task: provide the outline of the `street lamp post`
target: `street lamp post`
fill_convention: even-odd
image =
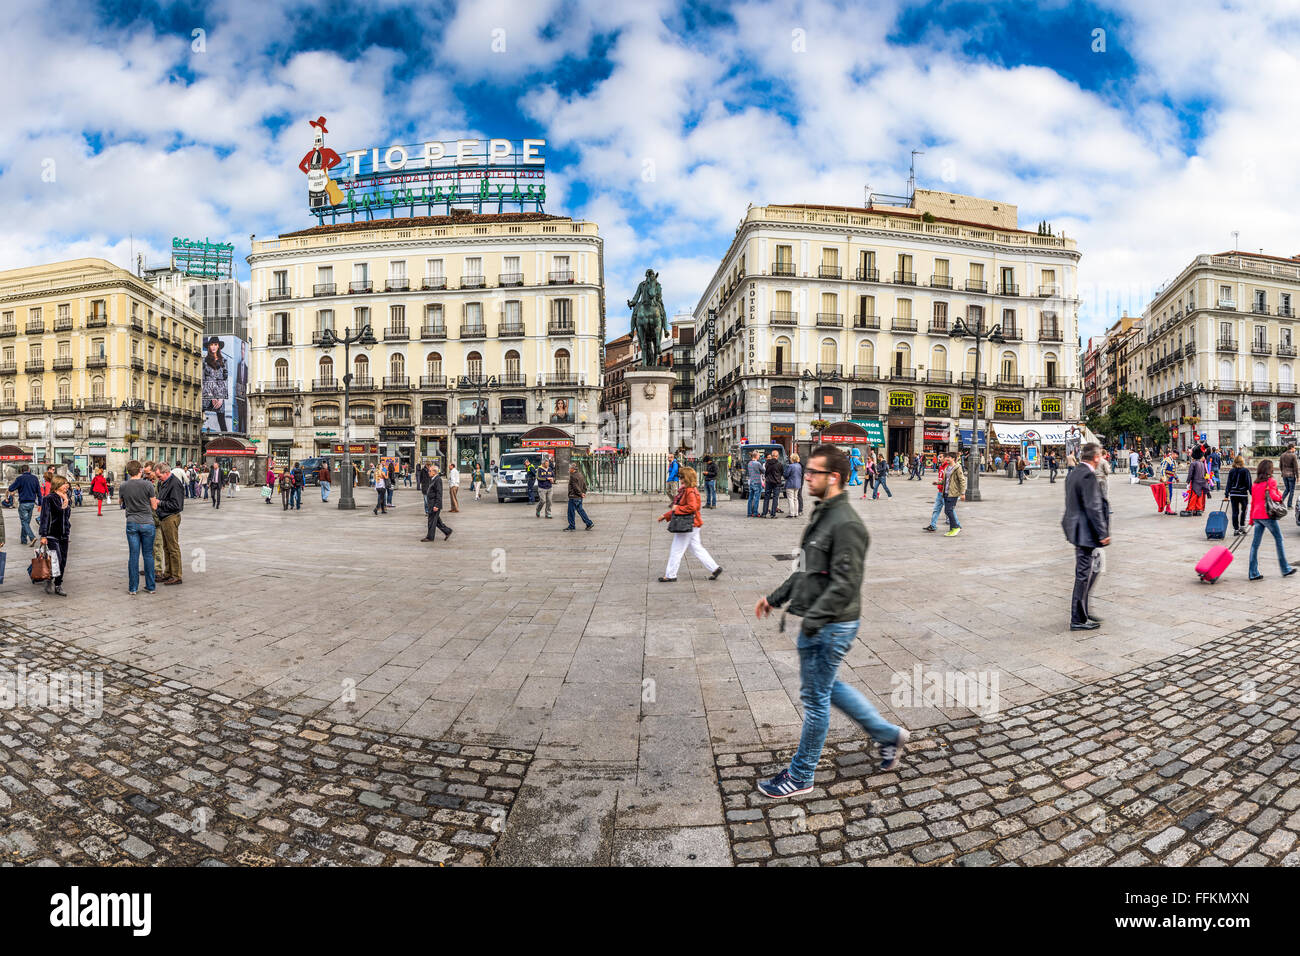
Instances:
[[[350,345],[359,344],[367,350],[375,345],[376,341],[370,325],[366,324],[353,336],[346,327],[343,336],[339,336],[329,327],[322,332],[320,347],[328,350],[338,343],[344,347],[343,439],[343,459],[340,478],[342,486],[338,504],[338,510],[355,510],[356,506],[353,494],[353,477],[350,448],[349,406],[350,392],[350,384],[353,378],[350,360]]]
[[[950,332],[950,337],[957,338],[974,337],[976,344],[976,356],[973,386],[972,429],[972,443],[970,455],[966,501],[981,501],[979,488],[979,387],[982,340],[986,339],[996,344],[1005,343],[1000,323],[996,324],[985,334],[982,329],[982,323],[976,322],[974,332],[961,317],[956,317]]]

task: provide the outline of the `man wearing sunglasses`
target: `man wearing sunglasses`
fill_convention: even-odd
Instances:
[[[811,452],[803,480],[817,502],[801,540],[800,559],[794,573],[771,594],[758,600],[754,612],[761,619],[788,602],[788,611],[804,618],[797,643],[800,661],[801,699],[805,711],[800,743],[788,769],[757,785],[764,795],[777,799],[809,794],[814,789],[814,776],[826,739],[831,704],[845,712],[880,745],[883,771],[894,770],[909,738],[908,730],[886,722],[862,692],[836,679],[837,669],[855,640],[860,624],[860,597],[868,534],[844,490],[850,478],[848,457],[834,445],[820,445]]]

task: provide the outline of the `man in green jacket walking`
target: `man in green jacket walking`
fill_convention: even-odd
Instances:
[[[757,785],[764,795],[777,799],[807,794],[814,789],[814,776],[826,739],[831,704],[847,714],[880,745],[883,771],[894,770],[909,738],[908,730],[886,722],[863,693],[836,679],[838,667],[855,640],[860,624],[860,594],[869,535],[844,492],[850,476],[849,459],[834,445],[820,445],[811,452],[803,480],[817,503],[801,539],[799,567],[783,584],[754,607],[760,619],[788,602],[790,612],[804,618],[797,643],[800,660],[801,698],[805,711],[800,743],[788,769]]]

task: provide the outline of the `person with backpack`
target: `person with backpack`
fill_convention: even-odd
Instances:
[[[1248,503],[1251,493],[1251,476],[1242,456],[1238,454],[1234,459],[1226,480],[1225,494],[1231,506],[1231,516],[1235,536],[1247,534],[1248,520]]]
[[[705,469],[704,473],[705,501],[703,507],[716,510],[716,503],[717,499],[716,488],[718,472],[718,467],[712,456],[706,455],[704,459]]]
[[[673,538],[665,573],[658,580],[663,583],[676,583],[681,561],[688,547],[691,552],[710,573],[710,580],[714,580],[722,573],[722,569],[703,546],[701,539],[702,518],[700,498],[697,487],[698,478],[695,470],[689,467],[681,467],[678,473],[681,486],[674,498],[671,507],[656,520],[661,522],[670,521],[669,528]]]
[[[285,467],[281,472],[278,478],[278,484],[282,500],[282,510],[289,510],[292,504],[293,477],[291,471]]]
[[[305,476],[300,463],[295,463],[291,471],[292,484],[291,491],[291,506],[297,510],[301,510],[301,505],[302,489],[305,482]]]
[[[774,591],[758,600],[754,612],[760,620],[784,605],[802,620],[797,645],[804,717],[799,745],[788,767],[757,787],[768,798],[781,799],[811,793],[828,730],[831,705],[843,711],[880,746],[881,772],[894,771],[910,737],[908,730],[885,721],[871,702],[856,688],[836,678],[841,662],[853,646],[860,626],[862,581],[869,536],[844,490],[849,480],[850,460],[834,445],[819,445],[811,452],[804,477],[816,503],[801,540],[802,565]]]

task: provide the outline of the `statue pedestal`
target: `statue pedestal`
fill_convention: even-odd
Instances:
[[[675,375],[669,368],[639,369],[624,372],[624,379],[629,388],[628,446],[630,454],[670,454],[669,408]]]

